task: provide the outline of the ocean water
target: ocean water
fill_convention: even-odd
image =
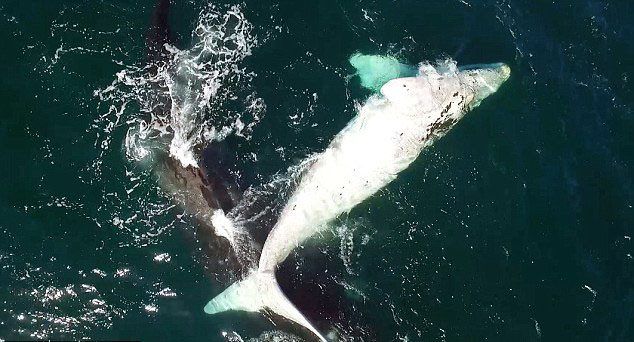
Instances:
[[[627,1],[511,1],[507,0],[247,2],[172,1],[168,21],[172,38],[162,58],[147,52],[147,42],[155,6],[154,1],[4,1],[0,2],[0,104],[0,170],[3,177],[0,198],[0,340],[72,339],[112,339],[218,341],[311,341],[311,336],[294,326],[259,314],[235,313],[207,316],[201,308],[238,276],[221,257],[210,252],[208,234],[160,183],[153,157],[170,151],[184,161],[195,161],[201,146],[216,145],[211,163],[235,181],[247,200],[242,218],[255,233],[265,236],[292,188],[303,160],[322,150],[355,114],[355,107],[370,95],[348,59],[356,53],[385,56],[406,65],[451,58],[461,64],[505,62],[513,69],[510,80],[408,168],[392,184],[332,224],[327,232],[298,249],[276,273],[284,291],[323,333],[341,341],[625,341],[634,340],[634,193],[632,188],[634,153],[632,3]]]

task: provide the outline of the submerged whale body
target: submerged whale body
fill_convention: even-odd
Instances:
[[[328,223],[343,213],[347,212],[391,182],[416,159],[422,150],[444,135],[470,110],[478,106],[482,100],[495,92],[510,77],[510,68],[502,63],[459,68],[454,63],[448,62],[435,66],[422,63],[416,76],[391,79],[380,88],[380,95],[371,96],[358,110],[357,114],[340,133],[335,136],[325,151],[318,155],[303,176],[281,213],[277,222],[264,243],[258,265],[244,279],[233,284],[207,304],[204,309],[206,313],[213,314],[229,310],[252,311],[268,311],[294,322],[309,330],[322,341],[326,339],[287,298],[278,286],[275,274],[278,265],[284,261],[292,251],[307,239],[324,229]]]
[[[397,174],[414,161],[421,151],[447,132],[466,113],[495,91],[508,78],[510,71],[504,64],[483,65],[458,70],[451,62],[434,67],[426,64],[417,69],[400,63],[393,58],[358,56],[350,60],[359,71],[358,75],[365,80],[363,86],[375,90],[380,89],[381,94],[370,97],[358,111],[357,115],[333,140],[325,151],[312,160],[312,164],[304,173],[297,187],[282,211],[277,222],[264,243],[259,261],[255,257],[257,247],[248,233],[236,228],[224,214],[236,204],[239,197],[236,187],[231,186],[224,166],[215,162],[221,154],[214,146],[195,146],[177,139],[191,135],[187,127],[179,126],[180,121],[172,116],[172,139],[169,153],[163,151],[156,156],[154,168],[163,189],[172,194],[174,198],[198,223],[198,236],[212,267],[222,260],[229,265],[219,265],[247,275],[232,285],[205,306],[205,313],[212,314],[229,310],[266,311],[282,317],[307,329],[322,340],[326,340],[285,295],[278,285],[275,275],[278,265],[286,259],[292,250],[320,231],[332,220],[360,203],[396,178]],[[153,66],[150,71],[156,72],[171,56],[165,51],[171,35],[168,23],[170,0],[157,0],[147,40],[148,56]],[[170,95],[155,110],[167,113],[180,108]],[[184,90],[172,84],[172,91]]]
[[[152,156],[148,161],[161,189],[195,222],[195,236],[186,235],[200,252],[200,261],[211,276],[222,282],[232,278],[235,274],[239,275],[248,270],[256,250],[252,239],[240,230],[227,231],[222,225],[225,213],[229,212],[240,201],[240,188],[237,178],[230,173],[229,161],[231,157],[227,150],[227,144],[220,142],[192,145],[191,152],[196,154],[196,163],[184,164],[183,160],[162,148],[152,148]],[[170,23],[171,0],[156,0],[146,38],[146,43],[149,74],[156,75],[159,71],[166,72],[174,57],[167,49],[168,45],[174,44]],[[161,126],[160,130],[165,132],[158,136],[155,145],[162,146],[171,144],[177,135],[173,127],[167,127],[176,120],[174,110],[174,100],[171,93],[157,83],[153,93],[156,97],[156,104],[144,119],[146,126]],[[161,119],[153,121],[152,115]]]

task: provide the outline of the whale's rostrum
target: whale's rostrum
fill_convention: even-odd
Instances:
[[[313,332],[320,340],[326,340],[319,332],[285,296],[277,284],[275,273],[277,266],[287,258],[291,251],[324,228],[332,220],[356,206],[392,181],[417,158],[422,150],[444,135],[470,110],[479,105],[481,101],[496,91],[510,77],[510,68],[503,63],[457,68],[454,62],[448,61],[438,65],[422,64],[417,76],[393,79],[381,87],[381,95],[373,95],[357,110],[357,114],[318,157],[302,176],[300,182],[283,209],[276,224],[269,234],[262,249],[258,267],[242,280],[235,283],[209,302],[204,309],[206,313],[213,314],[229,310],[256,311],[269,311],[299,324]]]

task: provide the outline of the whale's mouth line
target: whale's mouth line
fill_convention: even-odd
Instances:
[[[504,63],[500,62],[498,63],[482,63],[463,65],[458,67],[458,71],[467,71],[471,70],[488,69],[493,69],[502,68],[506,66],[508,66]]]

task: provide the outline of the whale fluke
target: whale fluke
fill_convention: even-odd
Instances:
[[[209,314],[230,310],[255,311],[270,311],[306,328],[321,340],[326,340],[284,295],[278,285],[275,276],[275,271],[293,250],[321,231],[333,220],[357,206],[391,182],[417,158],[421,151],[446,134],[466,113],[480,104],[482,100],[495,92],[510,77],[510,67],[501,63],[464,67],[459,69],[454,61],[444,61],[435,66],[427,63],[420,64],[417,76],[391,79],[381,86],[379,95],[373,95],[361,106],[357,108],[357,115],[332,141],[326,150],[315,157],[279,215],[278,220],[265,241],[257,269],[246,278],[230,287],[207,304],[205,311]]]
[[[242,280],[233,284],[206,304],[204,308],[205,313],[212,314],[233,310],[238,311],[257,312],[266,310],[283,317],[300,325],[310,331],[322,341],[327,341],[318,331],[283,293],[278,284],[273,272],[267,272],[255,271]]]

